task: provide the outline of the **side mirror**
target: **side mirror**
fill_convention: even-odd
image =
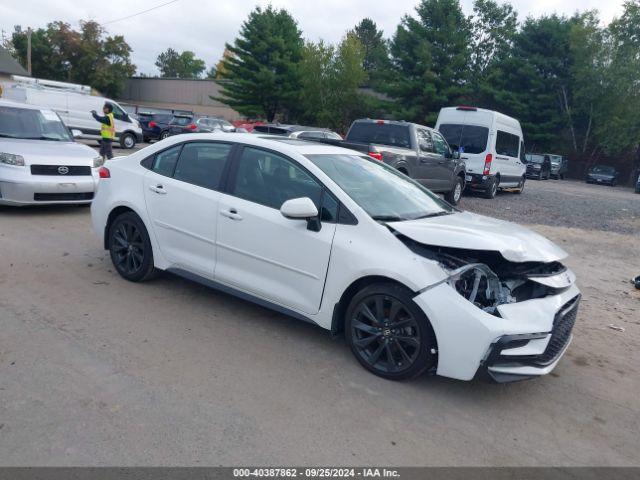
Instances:
[[[456,151],[453,151],[452,156],[453,159],[458,160],[460,159],[460,152],[458,150],[454,150]]]
[[[73,138],[78,138],[82,137],[83,134],[82,131],[81,131],[77,129],[72,129],[71,132]]]
[[[311,199],[307,197],[292,199],[283,203],[280,210],[281,214],[286,218],[294,220],[307,220],[307,229],[314,231],[319,231],[321,227],[321,223],[319,219],[319,213],[317,208]]]

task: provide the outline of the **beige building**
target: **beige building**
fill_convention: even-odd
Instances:
[[[139,111],[147,107],[168,110],[190,111],[197,114],[221,117],[231,121],[241,118],[240,114],[229,107],[210,98],[220,96],[220,86],[212,80],[203,80],[136,77],[127,80],[124,90],[119,100],[126,104],[137,106]]]

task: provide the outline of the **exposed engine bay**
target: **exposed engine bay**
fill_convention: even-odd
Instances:
[[[415,241],[397,232],[393,232],[397,238],[416,254],[437,262],[449,275],[447,282],[461,295],[479,308],[490,314],[499,316],[498,307],[504,304],[514,303],[558,294],[569,287],[557,288],[541,283],[542,279],[559,275],[567,270],[560,262],[514,262],[507,260],[497,251],[484,251],[425,245]]]

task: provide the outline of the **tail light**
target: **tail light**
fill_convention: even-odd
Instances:
[[[148,124],[148,127],[153,129],[154,128],[157,126],[156,122],[152,121],[151,120]]]
[[[100,167],[98,171],[99,177],[101,179],[111,178],[109,169],[103,166],[104,167]]]
[[[190,130],[195,130],[197,129],[197,125],[194,123],[190,123],[192,124],[189,124],[186,128]]]
[[[486,155],[485,164],[484,166],[483,175],[489,175],[490,173],[491,166],[493,157],[491,153],[490,153]]]
[[[383,161],[383,157],[382,153],[373,151],[372,151],[368,153],[369,156],[379,161]]]

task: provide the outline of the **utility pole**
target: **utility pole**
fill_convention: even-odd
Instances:
[[[32,69],[31,52],[32,48],[31,44],[32,44],[31,40],[32,36],[32,29],[28,26],[27,33],[27,70],[30,77],[32,74]]]

